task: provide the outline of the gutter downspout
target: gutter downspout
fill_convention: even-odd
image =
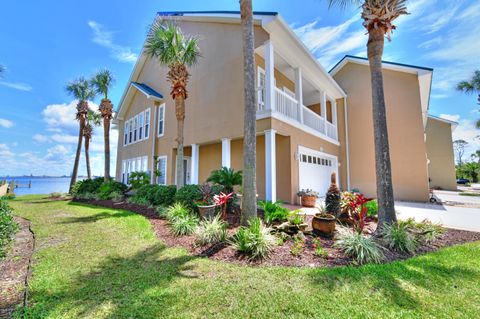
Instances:
[[[154,103],[153,110],[153,122],[151,126],[152,127],[152,131],[150,132],[153,140],[152,141],[152,149],[151,158],[152,162],[151,179],[151,184],[156,184],[154,173],[155,167],[155,152],[157,137],[157,127],[156,129],[157,121],[157,111],[159,103],[159,102],[155,101]]]
[[[347,97],[344,97],[344,103],[345,123],[345,135],[346,151],[347,171],[347,190],[349,191],[351,190],[350,179],[350,165],[349,150],[349,146],[348,127],[348,118]]]

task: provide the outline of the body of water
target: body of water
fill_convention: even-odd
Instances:
[[[49,194],[55,192],[59,192],[64,193],[68,192],[70,181],[70,177],[4,177],[0,177],[0,180],[5,180],[9,181],[14,180],[16,184],[20,184],[20,187],[15,189],[15,195],[38,194]],[[31,188],[27,187],[31,181]]]

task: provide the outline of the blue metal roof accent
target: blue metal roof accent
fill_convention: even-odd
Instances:
[[[382,60],[382,63],[399,66],[407,67],[425,70],[429,71],[433,71],[435,69],[426,67],[412,65],[400,63],[385,61]],[[336,63],[334,67],[333,66],[329,72],[330,73],[331,72],[346,59],[349,58],[357,59],[361,60],[368,61],[368,58],[355,56],[351,55],[346,55],[337,63]]]
[[[158,12],[156,13],[160,16],[181,16],[189,14],[204,14],[206,15],[211,14],[236,14],[240,15],[240,11],[168,11],[166,12]],[[278,12],[260,11],[255,11],[254,10],[253,15],[275,16],[278,15]]]
[[[161,99],[163,99],[163,96],[155,90],[153,89],[149,86],[144,83],[132,82],[130,83],[145,94],[149,96],[155,97]]]

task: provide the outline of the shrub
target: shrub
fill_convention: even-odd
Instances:
[[[268,201],[259,201],[259,205],[264,211],[264,219],[266,223],[270,224],[275,221],[286,221],[289,216],[289,211],[287,208],[283,207],[281,202],[278,201],[273,203],[274,202]]]
[[[189,235],[193,233],[196,229],[198,225],[199,221],[198,217],[194,215],[189,211],[185,209],[186,213],[182,212],[167,219],[169,219],[170,226],[175,236]]]
[[[150,206],[150,204],[148,200],[144,197],[142,197],[134,195],[134,196],[129,197],[128,200],[129,203],[135,204],[143,206]]]
[[[303,189],[297,192],[297,196],[303,197],[304,196],[312,196],[317,198],[319,197],[319,193],[311,189]]]
[[[415,223],[414,226],[416,231],[416,235],[418,240],[425,243],[429,243],[434,240],[438,238],[444,233],[444,229],[441,225],[435,224],[427,220],[425,220],[419,223]]]
[[[170,222],[177,218],[183,217],[191,213],[187,207],[181,203],[175,203],[175,204],[169,207],[164,211],[163,212],[162,217],[164,217]]]
[[[275,244],[275,237],[271,233],[271,228],[265,226],[259,218],[256,218],[249,221],[249,227],[241,227],[234,236],[232,240],[232,245],[238,252],[249,255],[250,259],[262,259],[268,256]]]
[[[124,197],[123,193],[118,192],[116,191],[112,191],[114,192],[110,193],[110,199],[114,202],[118,202],[122,201]]]
[[[377,200],[372,200],[368,202],[365,205],[367,209],[367,216],[370,217],[376,217],[378,214],[378,204]]]
[[[149,175],[145,172],[132,172],[129,177],[128,182],[132,187],[135,191],[145,185],[147,185],[150,183],[150,179]]]
[[[411,233],[411,229],[409,224],[404,222],[397,222],[399,223],[388,224],[384,225],[380,231],[381,234],[386,244],[387,248],[399,252],[412,254],[416,250],[418,243],[415,235]]]
[[[321,242],[319,239],[315,238],[314,240],[313,238],[312,246],[314,249],[314,254],[319,257],[326,258],[328,257],[328,252],[322,247]]]
[[[11,213],[12,209],[5,200],[0,200],[0,259],[6,255],[6,246],[10,243],[13,238],[13,235],[17,232],[19,228],[17,223],[15,222]]]
[[[188,208],[193,211],[197,211],[196,207],[195,202],[201,200],[202,196],[198,185],[185,185],[185,186],[179,189],[176,193],[175,198],[175,202],[179,202],[183,204]]]
[[[105,182],[99,187],[98,192],[98,197],[103,200],[112,199],[112,193],[118,193],[122,194],[126,191],[127,187],[125,184],[113,180],[109,180],[111,181]]]
[[[227,236],[227,223],[221,219],[219,215],[216,217],[202,221],[196,229],[195,232],[196,239],[196,243],[200,245],[204,245],[217,243],[224,242]]]
[[[305,214],[303,215],[301,214],[301,210],[296,210],[289,213],[289,215],[288,220],[291,225],[293,225],[297,226],[303,224],[305,220],[306,215]]]
[[[157,185],[157,188],[154,194],[154,197],[152,202],[150,202],[154,205],[158,205],[169,206],[173,204],[175,200],[175,196],[177,192],[176,186],[174,185]]]
[[[166,212],[169,208],[165,206],[157,206],[155,209],[156,214],[160,217],[162,218],[166,218]]]
[[[355,263],[361,265],[369,263],[380,263],[384,259],[384,255],[381,249],[382,249],[374,240],[374,238],[370,236],[366,236],[360,233],[344,228],[339,230],[339,239],[334,243],[334,247],[338,248],[344,252],[348,256],[354,259]]]
[[[71,194],[74,198],[85,198],[81,195],[84,195],[88,193],[92,194],[96,194],[101,186],[104,182],[104,178],[102,177],[98,177],[100,178],[91,179],[87,179],[80,181],[79,181],[74,185],[72,189]]]
[[[304,241],[299,237],[296,236],[293,238],[294,242],[290,249],[290,253],[294,256],[297,257],[304,251],[305,245]]]

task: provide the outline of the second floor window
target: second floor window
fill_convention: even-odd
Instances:
[[[158,136],[160,137],[164,135],[165,117],[165,104],[163,104],[159,107],[158,124]]]
[[[265,81],[265,71],[259,67],[258,68],[257,80],[258,92],[258,106],[259,110],[263,109],[265,105],[266,96]]]
[[[144,122],[144,114],[143,112],[139,114],[139,140],[142,140],[143,138]]]
[[[124,145],[127,145],[128,143],[129,126],[129,122],[127,121],[126,120],[124,127]]]
[[[145,112],[145,120],[144,135],[145,139],[148,139],[149,137],[150,118],[150,109],[147,109]]]
[[[129,143],[132,143],[133,139],[132,141],[133,134],[133,130],[132,126],[133,122],[131,119],[129,122]]]
[[[139,115],[135,116],[134,121],[134,139],[133,139],[135,143],[137,141],[137,137],[138,125],[138,116]]]

